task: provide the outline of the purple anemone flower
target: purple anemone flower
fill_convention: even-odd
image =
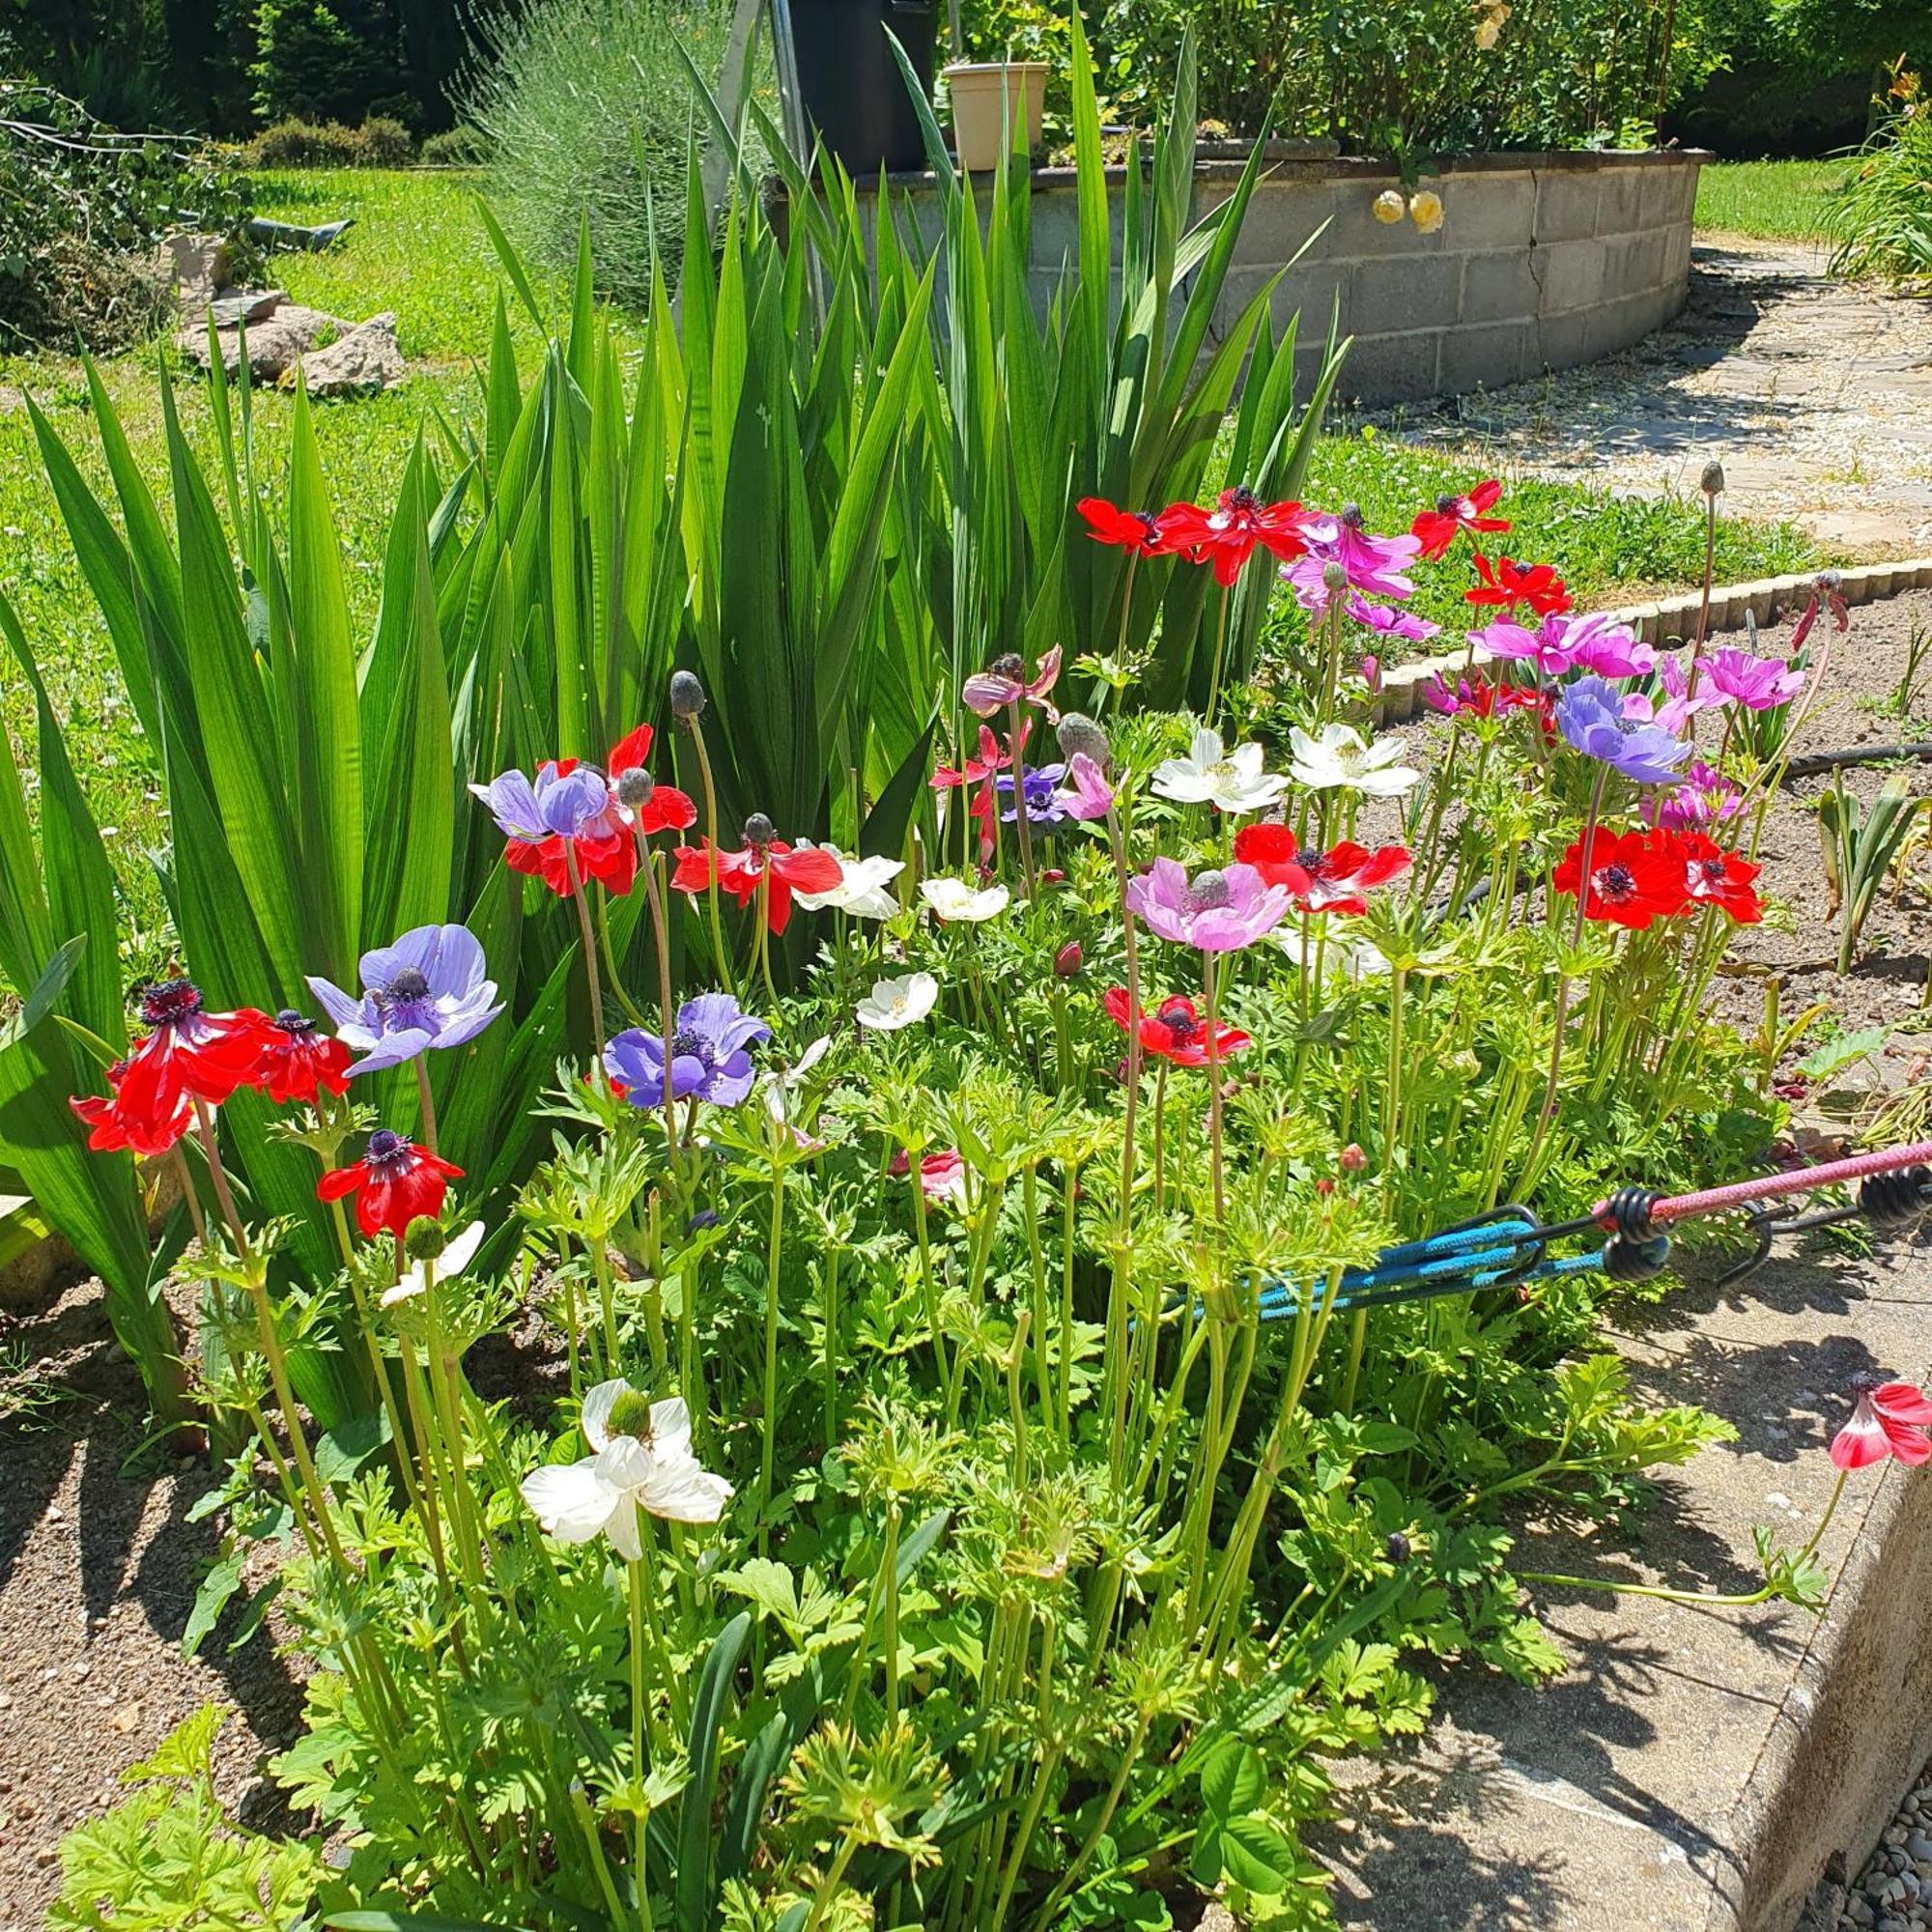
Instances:
[[[1803,690],[1806,677],[1803,670],[1793,669],[1781,660],[1761,658],[1742,647],[1727,646],[1706,653],[1699,667],[1698,696],[1703,699],[1709,691],[1718,695],[1711,701],[1733,699],[1749,710],[1768,710],[1787,703]]]
[[[1439,633],[1440,626],[1415,613],[1397,610],[1387,605],[1372,604],[1359,595],[1351,595],[1346,607],[1349,615],[1355,621],[1383,636],[1418,642],[1425,641]]]
[[[1150,871],[1128,882],[1127,905],[1158,937],[1209,953],[1243,950],[1278,926],[1291,909],[1291,895],[1287,886],[1266,886],[1254,867],[1236,863],[1223,869],[1204,870],[1190,879],[1179,862],[1165,857],[1154,859]]]
[[[483,946],[460,923],[423,925],[406,933],[390,946],[364,952],[358,964],[364,991],[359,1001],[321,977],[309,976],[307,982],[334,1024],[338,1038],[362,1056],[349,1069],[352,1076],[411,1062],[429,1047],[449,1048],[468,1043],[502,1012],[495,982],[487,978]]]
[[[1050,828],[1059,824],[1067,814],[1067,808],[1058,788],[1067,770],[1064,763],[1056,762],[1047,765],[1024,767],[1024,790],[1029,825],[1033,827]],[[1002,802],[1001,818],[1003,823],[1014,823],[1018,814],[1013,799],[1014,781],[1010,773],[997,777],[996,785]]]
[[[1658,661],[1654,647],[1641,641],[1630,628],[1614,624],[1603,614],[1554,613],[1545,617],[1535,632],[1505,617],[1467,635],[1495,658],[1533,662],[1544,675],[1555,677],[1579,668],[1603,678],[1623,678],[1650,671]]]
[[[1420,552],[1421,540],[1410,534],[1383,538],[1367,534],[1360,507],[1349,502],[1336,517],[1314,516],[1303,526],[1308,542],[1308,558],[1320,573],[1321,566],[1331,561],[1341,565],[1351,589],[1403,600],[1413,593],[1415,583],[1406,573]],[[1290,567],[1290,575],[1303,561]]]
[[[1744,810],[1744,800],[1736,783],[1702,760],[1693,761],[1670,789],[1650,795],[1643,801],[1643,814],[1648,822],[1672,830],[1705,830],[1738,815]]]
[[[724,1106],[739,1105],[752,1092],[754,1076],[749,1046],[771,1038],[771,1029],[760,1019],[745,1014],[729,994],[707,993],[686,1002],[677,1010],[669,1086],[673,1099],[695,1096]],[[615,1036],[607,1046],[604,1065],[611,1077],[624,1086],[630,1104],[645,1110],[663,1106],[665,1095],[665,1041],[662,1034],[634,1028]]]
[[[1571,747],[1606,764],[1636,783],[1671,783],[1692,750],[1689,742],[1674,737],[1669,730],[1640,716],[1628,714],[1622,696],[1601,676],[1585,673],[1562,690],[1556,701],[1557,722]]]
[[[538,844],[551,837],[576,838],[610,810],[611,799],[607,781],[594,767],[574,763],[566,771],[554,761],[545,761],[532,781],[517,768],[504,772],[486,785],[471,783],[469,789],[488,806],[506,838]]]

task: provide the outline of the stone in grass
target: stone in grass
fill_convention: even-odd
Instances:
[[[376,392],[402,381],[407,369],[396,339],[397,319],[393,312],[384,312],[344,333],[328,347],[304,355],[299,361],[301,379],[312,398],[338,397]]]
[[[215,344],[225,371],[231,378],[239,374],[244,332],[250,376],[256,382],[274,383],[327,336],[351,330],[354,326],[322,311],[282,301],[257,323],[216,330]],[[180,329],[176,345],[205,372],[211,367],[212,356],[206,321]]]
[[[224,290],[208,304],[206,315],[217,329],[237,327],[245,323],[252,327],[264,321],[287,301],[286,291],[270,289],[258,291]]]

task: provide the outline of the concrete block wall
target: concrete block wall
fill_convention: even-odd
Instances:
[[[1217,343],[1259,291],[1274,282],[1269,303],[1277,332],[1299,311],[1298,360],[1304,389],[1319,365],[1331,316],[1353,342],[1340,384],[1340,398],[1372,406],[1493,387],[1606,355],[1634,343],[1675,316],[1687,296],[1692,215],[1701,153],[1662,154],[1505,154],[1469,156],[1428,180],[1444,204],[1444,226],[1425,236],[1409,220],[1384,225],[1372,213],[1377,195],[1400,183],[1385,162],[1292,154],[1270,161],[1252,198],[1211,332]],[[1071,170],[1040,169],[1034,175],[1031,274],[1041,312],[1077,259],[1077,188]],[[1196,212],[1203,214],[1233,193],[1242,169],[1238,161],[1206,160],[1196,166]],[[900,176],[890,184],[923,233],[930,230],[934,192],[928,177]]]

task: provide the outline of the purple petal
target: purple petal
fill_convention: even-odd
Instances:
[[[755,1078],[750,1055],[741,1051],[732,1055],[719,1066],[712,1081],[707,1097],[717,1104],[730,1106],[740,1104],[751,1093]]]
[[[356,1025],[366,1020],[363,1004],[359,999],[353,998],[330,981],[318,976],[307,976],[307,984],[331,1020],[338,1028]]]
[[[352,1077],[382,1070],[412,1061],[438,1040],[430,1035],[416,1030],[406,1029],[382,1035],[364,1058],[353,1064],[349,1070]]]
[[[447,1018],[432,1043],[440,1048],[449,1048],[464,1044],[477,1037],[505,1009],[502,1005],[487,1006],[487,992],[482,1003],[459,1009]]]
[[[429,981],[432,994],[440,999],[465,1001],[484,986],[487,964],[483,947],[466,927],[456,923],[427,929],[436,935],[430,963],[421,968]]]
[[[373,949],[360,956],[359,969],[364,985],[373,988],[385,986],[401,973],[412,970],[429,979],[437,956],[439,940],[442,928],[434,923],[409,930],[389,946]]]
[[[497,826],[507,837],[535,841],[544,837],[544,820],[532,781],[520,770],[512,769],[501,774],[486,785],[470,783],[470,791],[489,808]]]

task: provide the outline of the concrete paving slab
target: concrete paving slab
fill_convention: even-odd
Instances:
[[[1738,1612],[1586,1591],[1543,1591],[1537,1605],[1569,1667],[1535,1690],[1498,1678],[1449,1677],[1439,1719],[1414,1747],[1389,1760],[1344,1765],[1340,1819],[1315,1845],[1335,1875],[1338,1919],[1352,1932],[1791,1932],[1808,1909],[1829,1924],[1847,1867],[1855,1873],[1932,1747],[1932,1643],[1923,1639],[1921,1607],[1932,1585],[1932,1478],[1890,1465],[1853,1477],[1819,1551],[1837,1579],[1822,1619],[1781,1605]],[[1848,1409],[1848,1377],[1870,1368],[1922,1380],[1932,1369],[1932,1248],[1923,1240],[1864,1261],[1819,1244],[1727,1291],[1691,1282],[1653,1308],[1627,1307],[1612,1327],[1634,1387],[1651,1403],[1696,1402],[1734,1423],[1740,1437],[1663,1476],[1634,1541],[1548,1522],[1525,1526],[1517,1556],[1520,1568],[1742,1594],[1757,1586],[1753,1527],[1769,1521],[1790,1547],[1805,1541],[1836,1480],[1825,1447]]]

